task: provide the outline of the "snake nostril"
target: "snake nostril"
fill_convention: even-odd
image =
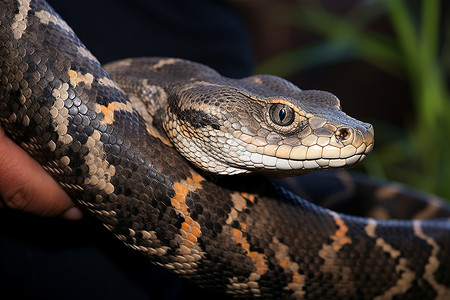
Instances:
[[[336,138],[340,141],[342,142],[347,140],[351,138],[352,130],[348,128],[339,128],[335,133]]]

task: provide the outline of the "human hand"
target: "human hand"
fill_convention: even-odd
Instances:
[[[5,206],[41,216],[59,216],[67,219],[76,220],[82,218],[82,212],[49,174],[33,159],[21,148],[8,138],[0,126],[0,201],[0,207]]]

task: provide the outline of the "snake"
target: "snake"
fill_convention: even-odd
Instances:
[[[271,75],[256,75],[240,79],[225,78],[207,66],[181,59],[164,57],[130,58],[111,63],[103,67],[58,14],[44,0],[1,0],[0,5],[0,123],[7,135],[30,154],[84,210],[94,216],[125,245],[146,256],[152,262],[202,287],[244,298],[287,299],[448,299],[450,295],[450,210],[437,200],[423,203],[427,219],[400,218],[387,220],[372,216],[354,215],[327,208],[307,200],[298,193],[278,184],[276,178],[351,167],[363,160],[373,150],[374,128],[347,115],[341,110],[340,100],[330,92],[301,89],[286,80]],[[391,184],[373,184],[366,178],[358,182],[337,170],[333,178],[354,187],[353,197],[360,201],[379,198],[401,198]],[[350,197],[332,184],[333,179],[319,180],[315,173],[311,182],[305,185],[307,193],[321,201],[323,192],[331,187],[335,199]],[[385,210],[402,210],[390,204],[384,206]],[[403,198],[415,198],[414,194],[403,193]]]

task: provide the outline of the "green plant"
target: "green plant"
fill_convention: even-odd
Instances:
[[[324,38],[318,42],[288,51],[261,64],[257,71],[263,73],[272,73],[286,77],[294,73],[311,68],[347,60],[358,59],[363,60],[386,72],[403,78],[408,81],[413,97],[415,115],[413,124],[405,124],[405,130],[400,132],[386,124],[375,121],[376,138],[380,138],[383,142],[376,145],[374,153],[363,165],[368,173],[393,180],[401,181],[413,186],[450,199],[450,95],[447,86],[448,71],[450,67],[450,22],[444,19],[445,12],[440,11],[445,4],[438,0],[422,0],[419,7],[415,9],[408,6],[411,2],[400,0],[375,0],[361,2],[346,14],[336,14],[322,6],[319,1],[300,1],[296,4],[276,4],[272,11],[275,18],[281,22],[306,30]],[[395,35],[391,36],[368,29],[369,24],[383,16],[388,16]]]

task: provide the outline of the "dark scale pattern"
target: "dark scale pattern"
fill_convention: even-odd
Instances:
[[[189,164],[162,135],[163,130],[152,125],[162,126],[167,103],[175,105],[177,98],[179,107],[174,110],[184,127],[199,120],[198,127],[217,130],[233,120],[232,128],[249,135],[263,117],[256,107],[271,98],[288,99],[302,108],[322,116],[311,121],[311,126],[317,127],[326,119],[330,122],[328,129],[320,131],[323,135],[342,119],[338,100],[328,93],[313,91],[304,93],[288,82],[272,76],[257,76],[237,81],[223,78],[210,68],[184,60],[157,58],[125,60],[107,67],[120,89],[66,25],[44,1],[7,0],[0,3],[0,123],[10,136],[27,151],[87,210],[96,216],[126,245],[148,256],[150,260],[202,286],[246,297],[316,299],[371,299],[379,295],[381,299],[414,298],[444,299],[450,295],[449,224],[447,220],[417,221],[383,221],[339,214],[319,207],[281,188],[272,189],[270,184],[257,178],[237,177],[225,180],[210,176],[206,179]],[[258,134],[272,141],[280,141],[282,136],[265,128],[258,128]],[[442,207],[440,216],[448,217],[450,213]],[[216,114],[225,111],[220,119]],[[253,187],[266,187],[256,191]],[[252,105],[242,103],[249,100]]]
[[[431,243],[430,247],[432,247],[431,251],[438,251],[437,258],[440,261],[448,261],[448,253],[450,253],[450,244],[446,240],[446,236],[438,234],[437,235],[436,228],[441,228],[444,232],[445,228],[445,225],[438,221],[432,221],[428,222],[423,222],[423,233],[427,236],[433,238],[426,242]],[[446,286],[450,286],[450,278],[446,275],[447,270],[445,264],[440,264],[436,266],[436,276],[437,282]]]

